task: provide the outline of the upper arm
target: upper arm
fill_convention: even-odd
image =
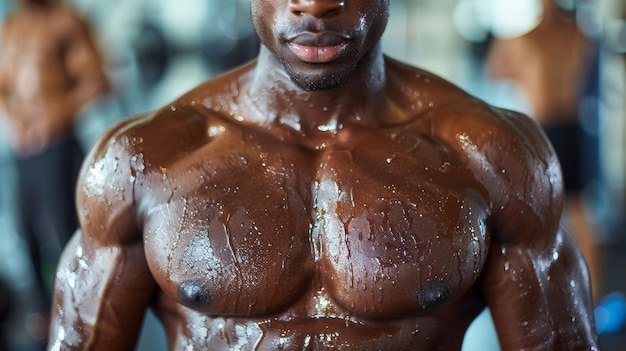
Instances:
[[[142,234],[137,225],[133,181],[133,170],[129,148],[119,135],[123,124],[101,140],[86,159],[77,188],[77,207],[80,223],[80,228],[66,247],[59,264],[55,281],[55,292],[50,344],[52,349],[58,346],[62,349],[118,350],[133,349],[140,329],[144,314],[156,286],[149,270],[144,252]]]
[[[592,306],[588,273],[582,257],[572,238],[561,229],[552,238],[551,242],[540,248],[518,245],[511,247],[501,245],[493,247],[482,278],[482,287],[491,312],[501,345],[503,350],[544,349],[593,350],[593,346],[597,347],[597,339],[593,325]]]
[[[481,277],[481,285],[492,314],[503,350],[533,349],[588,349],[597,343],[594,330],[588,272],[584,260],[572,238],[559,227],[563,194],[560,169],[554,152],[537,124],[526,117],[512,113],[503,115],[505,126],[500,137],[503,149],[498,151],[503,155],[492,159],[494,169],[502,169],[494,198],[492,242],[484,270]]]

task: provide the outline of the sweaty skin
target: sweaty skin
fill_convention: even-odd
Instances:
[[[387,20],[388,1],[252,0],[253,18],[263,44],[258,60],[209,81],[157,111],[124,120],[103,136],[84,165],[76,199],[82,226],[66,249],[57,276],[49,350],[133,350],[146,308],[152,308],[165,326],[170,350],[459,350],[468,325],[485,306],[491,307],[503,350],[597,350],[585,262],[570,237],[558,228],[562,202],[561,174],[555,156],[537,124],[523,115],[490,107],[438,77],[383,56],[379,42]]]
[[[0,120],[5,123],[5,136],[19,155],[26,156],[38,153],[51,143],[66,136],[71,130],[78,113],[90,100],[107,89],[107,81],[102,69],[102,59],[93,41],[90,30],[85,22],[73,10],[66,6],[47,1],[21,0],[19,8],[5,19],[2,28],[2,46],[0,52]]]

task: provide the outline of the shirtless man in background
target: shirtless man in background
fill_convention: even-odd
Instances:
[[[50,308],[52,281],[57,261],[63,248],[78,225],[74,204],[75,185],[84,154],[74,135],[74,124],[82,108],[109,87],[102,68],[102,59],[95,45],[87,24],[72,10],[67,6],[44,0],[21,0],[15,10],[3,21],[0,51],[0,119],[4,140],[8,140],[15,154],[18,210],[18,228],[25,238],[36,278],[36,288],[39,296],[34,309],[46,316]],[[45,333],[34,338],[45,338]]]
[[[253,19],[263,45],[256,61],[207,82],[158,111],[124,120],[104,135],[88,157],[80,177],[77,199],[81,227],[67,247],[56,275],[50,350],[133,350],[146,308],[153,308],[166,330],[170,350],[459,350],[468,325],[485,306],[490,306],[503,349],[597,350],[586,266],[573,240],[559,228],[562,200],[561,174],[556,157],[537,124],[523,115],[491,107],[435,76],[382,55],[380,40],[388,19],[388,0],[251,0]]]
[[[20,0],[18,9],[5,19],[2,30],[2,45],[0,67],[0,106],[4,111],[3,116],[10,130],[6,135],[17,153],[24,156],[38,154],[50,145],[72,134],[74,123],[80,110],[95,97],[105,91],[108,86],[102,67],[102,58],[96,47],[89,27],[70,7],[48,0]]]

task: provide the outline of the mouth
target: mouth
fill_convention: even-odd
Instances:
[[[323,32],[319,33],[303,32],[288,39],[288,46],[295,56],[301,60],[308,63],[327,63],[335,60],[345,48],[347,45],[347,38],[332,32]]]

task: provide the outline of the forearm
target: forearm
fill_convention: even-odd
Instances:
[[[579,249],[574,242],[570,235],[561,230],[557,237],[556,249],[551,253],[554,259],[558,253],[558,258],[552,262],[548,269],[544,269],[546,294],[550,304],[550,315],[553,329],[558,332],[558,344],[562,347],[573,350],[595,350],[599,349],[594,323],[593,306],[591,295],[589,272],[584,259]]]

